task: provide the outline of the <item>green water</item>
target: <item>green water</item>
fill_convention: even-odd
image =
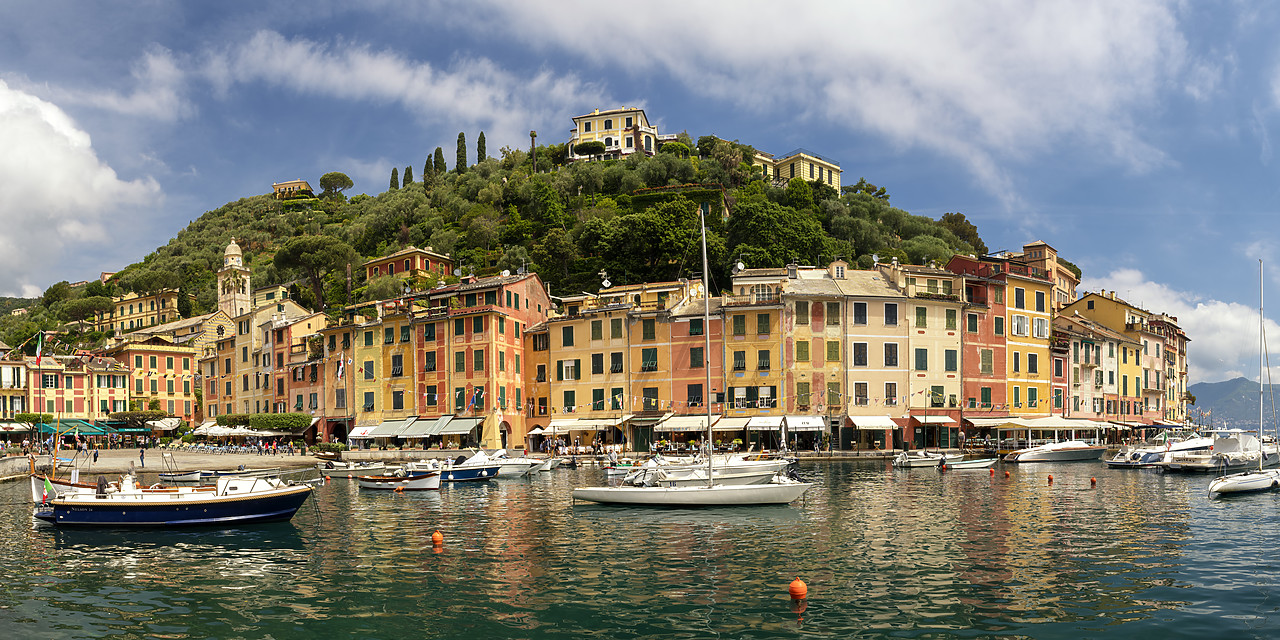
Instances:
[[[1272,637],[1280,633],[1280,591],[1277,587],[1280,493],[1209,501],[1205,477],[1110,471],[1095,463],[1075,463],[985,471],[892,470],[884,462],[802,464],[799,471],[818,483],[801,503],[780,507],[689,510],[659,510],[570,504],[571,488],[604,481],[598,469],[556,470],[538,478],[449,487],[439,492],[397,495],[362,491],[347,480],[321,487],[291,522],[229,530],[141,531],[62,530],[33,522],[22,482],[0,485],[0,522],[5,579],[0,590],[0,635],[17,638],[700,638],[857,637]],[[795,576],[807,581],[811,595],[798,614],[785,590]],[[438,553],[429,538],[439,528],[446,538]]]

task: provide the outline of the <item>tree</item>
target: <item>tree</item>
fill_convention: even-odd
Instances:
[[[967,220],[963,213],[945,213],[940,221],[943,226],[951,231],[961,240],[972,246],[980,255],[988,254],[988,248],[979,236],[977,227]]]
[[[329,273],[345,271],[348,264],[354,263],[359,259],[353,248],[341,239],[331,236],[315,236],[310,235],[294,237],[286,241],[277,252],[273,262],[278,269],[300,271],[309,283],[316,300],[317,310],[325,309],[324,277]]]
[[[88,297],[99,296],[110,298],[112,295],[112,287],[98,280],[92,280],[85,286],[84,295]]]
[[[150,430],[148,422],[169,417],[169,412],[156,409],[142,410],[119,412],[115,412],[108,415],[109,419],[115,421],[121,421],[126,423],[131,427],[137,429],[145,429]]]
[[[413,182],[412,166],[410,165],[405,168],[403,176],[402,186],[407,186]]]
[[[69,283],[64,280],[50,286],[44,293],[42,300],[42,304],[47,308],[53,307],[52,306],[69,298],[71,293],[71,289]]]
[[[795,258],[816,260],[818,252],[822,251],[827,237],[814,216],[809,211],[798,211],[767,200],[757,199],[738,203],[728,225],[728,240],[731,253],[738,253],[740,244],[749,246],[756,250],[749,265],[753,267],[782,267]]]
[[[574,153],[578,155],[593,156],[599,155],[604,153],[606,148],[602,141],[589,141],[574,145]]]
[[[437,147],[434,152],[433,156],[434,166],[434,175],[442,176],[447,172],[447,168],[441,147]]]
[[[84,332],[84,320],[94,317],[98,314],[104,314],[111,311],[115,305],[109,297],[91,296],[68,301],[63,309],[64,315],[70,320],[76,321],[79,325],[79,331]]]
[[[691,149],[686,145],[680,142],[673,141],[663,144],[659,149],[659,153],[668,154],[673,154],[682,158],[688,158],[691,154]]]
[[[482,130],[479,134],[477,142],[477,163],[482,162],[487,158],[487,152],[484,132]]]
[[[433,165],[431,156],[428,155],[424,163],[422,173],[422,179],[425,185],[429,180],[429,179],[433,174]]]
[[[344,197],[341,192],[354,186],[354,184],[350,177],[344,173],[335,171],[326,173],[321,176],[319,184],[322,188],[321,198],[336,199],[340,199]]]
[[[182,279],[179,273],[158,268],[146,268],[133,270],[121,277],[121,283],[124,288],[141,296],[154,296],[166,291],[176,289],[182,285]]]
[[[460,174],[465,173],[466,169],[468,165],[467,160],[467,155],[465,139],[465,134],[461,132],[458,134],[455,167],[456,172]]]
[[[389,190],[399,190],[399,185],[398,168],[393,167],[391,174],[389,185]]]
[[[865,178],[860,178],[856,184],[842,186],[841,190],[843,194],[858,193],[864,193],[888,203],[890,199],[886,189],[867,182]]]

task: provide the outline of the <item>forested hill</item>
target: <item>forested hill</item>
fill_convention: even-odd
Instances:
[[[714,288],[727,287],[730,264],[740,261],[750,267],[780,267],[793,260],[818,266],[840,256],[864,268],[871,266],[873,254],[916,264],[947,260],[953,253],[986,253],[976,228],[957,212],[937,221],[892,207],[887,190],[861,180],[838,191],[823,183],[795,179],[775,185],[749,164],[755,153],[750,147],[709,137],[668,144],[652,158],[637,153],[624,159],[567,162],[565,145],[538,146],[536,174],[528,152],[504,148],[499,157],[467,163],[461,135],[457,163],[449,170],[438,147],[414,180],[414,166],[392,172],[387,189],[376,195],[345,196],[354,184],[339,170],[309,180],[323,189],[317,196],[280,201],[267,194],[247,197],[203,214],[167,244],[119,273],[107,287],[51,287],[40,306],[22,320],[0,319],[4,339],[14,345],[38,329],[73,323],[107,296],[129,290],[144,292],[174,285],[195,296],[184,316],[215,309],[215,272],[233,235],[253,272],[253,286],[297,282],[299,302],[315,306],[319,297],[328,308],[397,294],[398,282],[364,282],[360,262],[413,245],[452,255],[462,270],[482,275],[523,268],[538,272],[556,295],[598,290],[602,270],[614,284],[689,278],[700,271],[698,209],[708,209],[708,249]],[[345,269],[336,265],[354,262],[352,295],[348,299]],[[309,276],[320,274],[323,287],[313,289]]]

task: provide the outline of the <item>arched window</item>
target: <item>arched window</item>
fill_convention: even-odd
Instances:
[[[773,300],[774,294],[773,288],[765,284],[753,285],[751,289],[751,294],[754,301],[769,301]]]
[[[613,121],[610,119],[605,119],[604,122],[604,129],[606,130],[610,130],[613,128],[612,125]]]
[[[652,137],[647,135],[644,138],[644,144],[646,152],[652,152]]]
[[[611,137],[605,137],[604,141],[604,145],[608,148],[613,146],[613,138]]]

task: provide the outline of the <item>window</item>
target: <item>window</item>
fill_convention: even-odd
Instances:
[[[433,350],[424,353],[424,372],[435,372],[437,369],[436,356],[436,352]]]
[[[622,318],[613,318],[610,323],[611,331],[611,339],[617,339],[622,338],[623,332]]]
[[[465,333],[465,321],[461,318],[457,318],[454,322],[454,336],[463,336]]]
[[[770,315],[766,313],[757,314],[757,335],[769,335],[771,326]]]
[[[703,319],[691,319],[689,325],[689,336],[703,335],[704,333]]]
[[[404,392],[401,390],[396,390],[392,392],[392,410],[404,410]]]
[[[868,366],[868,343],[862,342],[856,342],[852,344],[853,354],[853,366],[859,366],[863,367]],[[829,347],[833,343],[828,343]]]
[[[1036,304],[1036,311],[1040,312],[1044,312],[1046,309],[1046,296],[1045,292],[1039,291],[1035,292]]]
[[[702,401],[703,396],[701,384],[689,384],[687,387],[687,404],[691,407],[696,407],[703,406]]]
[[[853,302],[853,323],[856,325],[867,325],[867,303],[863,302]]]
[[[473,333],[482,333],[484,330],[484,316],[478,316],[473,318],[473,325],[472,329]]]
[[[364,342],[365,346],[373,346],[373,330],[368,330],[364,332]]]
[[[642,322],[642,340],[656,340],[656,320],[652,319],[644,319]]]
[[[864,382],[854,382],[854,403],[858,406],[866,406],[869,404],[868,383]]]
[[[704,368],[704,347],[692,347],[690,350],[690,368]]]
[[[827,406],[837,407],[842,404],[840,399],[841,393],[841,386],[839,382],[829,382],[827,386]]]
[[[604,353],[593,353],[591,356],[591,372],[593,375],[598,374],[604,374]]]
[[[473,371],[479,372],[485,369],[485,349],[475,349],[473,352]]]
[[[1005,323],[1005,318],[1001,316],[997,316],[993,318],[993,333],[997,336],[1003,336],[1005,333],[1004,329]]]
[[[590,325],[591,329],[591,340],[595,341],[603,339],[603,320],[593,320]]]
[[[400,342],[410,342],[412,333],[411,326],[406,324],[400,328]]]
[[[808,340],[797,340],[795,344],[795,358],[797,362],[809,362],[810,358],[810,344]]]
[[[1012,367],[1012,371],[1015,373],[1020,372],[1021,368],[1020,369],[1021,356],[1020,352],[1013,352]]]
[[[374,364],[372,360],[368,360],[363,362],[363,379],[368,380],[374,380]]]
[[[454,372],[461,373],[465,372],[466,355],[464,351],[456,351],[455,355]]]
[[[658,389],[653,387],[642,388],[643,409],[649,411],[657,410],[658,406]]]
[[[623,354],[620,352],[612,352],[610,355],[610,373],[619,373],[623,372]]]
[[[944,406],[945,389],[941,386],[932,386],[930,389],[930,406],[935,408]]]
[[[1027,353],[1027,370],[1028,374],[1038,374],[1038,354],[1032,353]]]
[[[403,356],[399,354],[396,354],[391,356],[391,364],[392,368],[391,375],[395,377],[403,375]]]
[[[986,407],[991,407],[991,387],[981,387],[980,392],[980,398],[981,406]]]
[[[611,410],[618,410],[622,409],[623,389],[618,387],[615,387],[610,389]]]
[[[915,348],[915,370],[920,371],[926,371],[928,368],[928,356],[927,349],[923,348]]]
[[[743,314],[738,314],[733,316],[732,315],[733,335],[738,336],[746,336],[746,316]]]
[[[746,368],[746,351],[734,351],[733,354],[734,356],[733,371],[744,371]]]
[[[884,367],[899,367],[898,347],[898,343],[885,343],[884,348]]]
[[[764,349],[766,350],[758,350],[758,370],[769,370],[771,366],[770,350]]]
[[[897,384],[893,382],[887,382],[884,386],[884,403],[888,406],[896,406],[898,403]]]
[[[427,406],[436,406],[438,402],[437,397],[438,389],[436,385],[429,385],[425,387],[424,399]]]
[[[592,411],[603,411],[605,407],[605,402],[604,398],[605,394],[605,390],[602,388],[598,389],[592,389]]]
[[[574,331],[572,326],[564,326],[562,329],[562,347],[570,347],[574,346]]]
[[[897,303],[885,303],[884,308],[884,322],[886,326],[896,326],[898,323],[898,307]]]
[[[1029,332],[1029,324],[1027,316],[1019,315],[1013,315],[1011,318],[1011,334],[1015,336],[1027,336]]]
[[[1038,389],[1035,387],[1028,387],[1027,391],[1028,407],[1036,407],[1038,403]]]
[[[808,409],[810,402],[810,383],[806,382],[796,382],[796,389],[797,405],[802,409]]]
[[[364,392],[364,400],[363,407],[364,411],[373,411],[374,407],[374,399],[375,395],[374,392]]]
[[[840,304],[837,302],[828,302],[826,305],[826,325],[831,326],[840,326]],[[863,324],[865,324],[865,303],[864,306],[864,313]]]
[[[970,333],[978,333],[978,324],[979,318],[977,314],[966,314],[967,325],[966,330]]]
[[[1048,339],[1050,335],[1050,321],[1045,318],[1033,318],[1033,337],[1040,339]]]
[[[927,328],[927,307],[917,306],[915,309],[915,328]]]
[[[1018,309],[1025,309],[1025,291],[1023,288],[1015,287],[1014,307]]]
[[[956,309],[946,309],[945,325],[947,330],[957,330],[957,319],[958,313]]]
[[[948,349],[944,351],[944,370],[947,372],[956,372],[958,369],[958,350]]]
[[[572,360],[564,360],[558,361],[558,373],[557,380],[576,380],[580,379],[580,360],[576,359]]]
[[[546,365],[540,364],[536,367],[535,380],[537,382],[546,382]]]
[[[1060,409],[1063,407],[1064,399],[1063,389],[1054,389],[1054,409]]]
[[[641,372],[653,372],[658,370],[658,361],[657,348],[646,348],[642,350],[642,361]]]
[[[994,361],[992,349],[982,349],[979,351],[980,359],[980,373],[986,375],[994,375],[994,370],[993,363]]]
[[[840,345],[839,341],[832,340],[825,343],[826,349],[826,362],[836,362],[840,360]]]
[[[795,324],[800,325],[810,325],[809,310],[809,301],[796,301],[794,304]]]

